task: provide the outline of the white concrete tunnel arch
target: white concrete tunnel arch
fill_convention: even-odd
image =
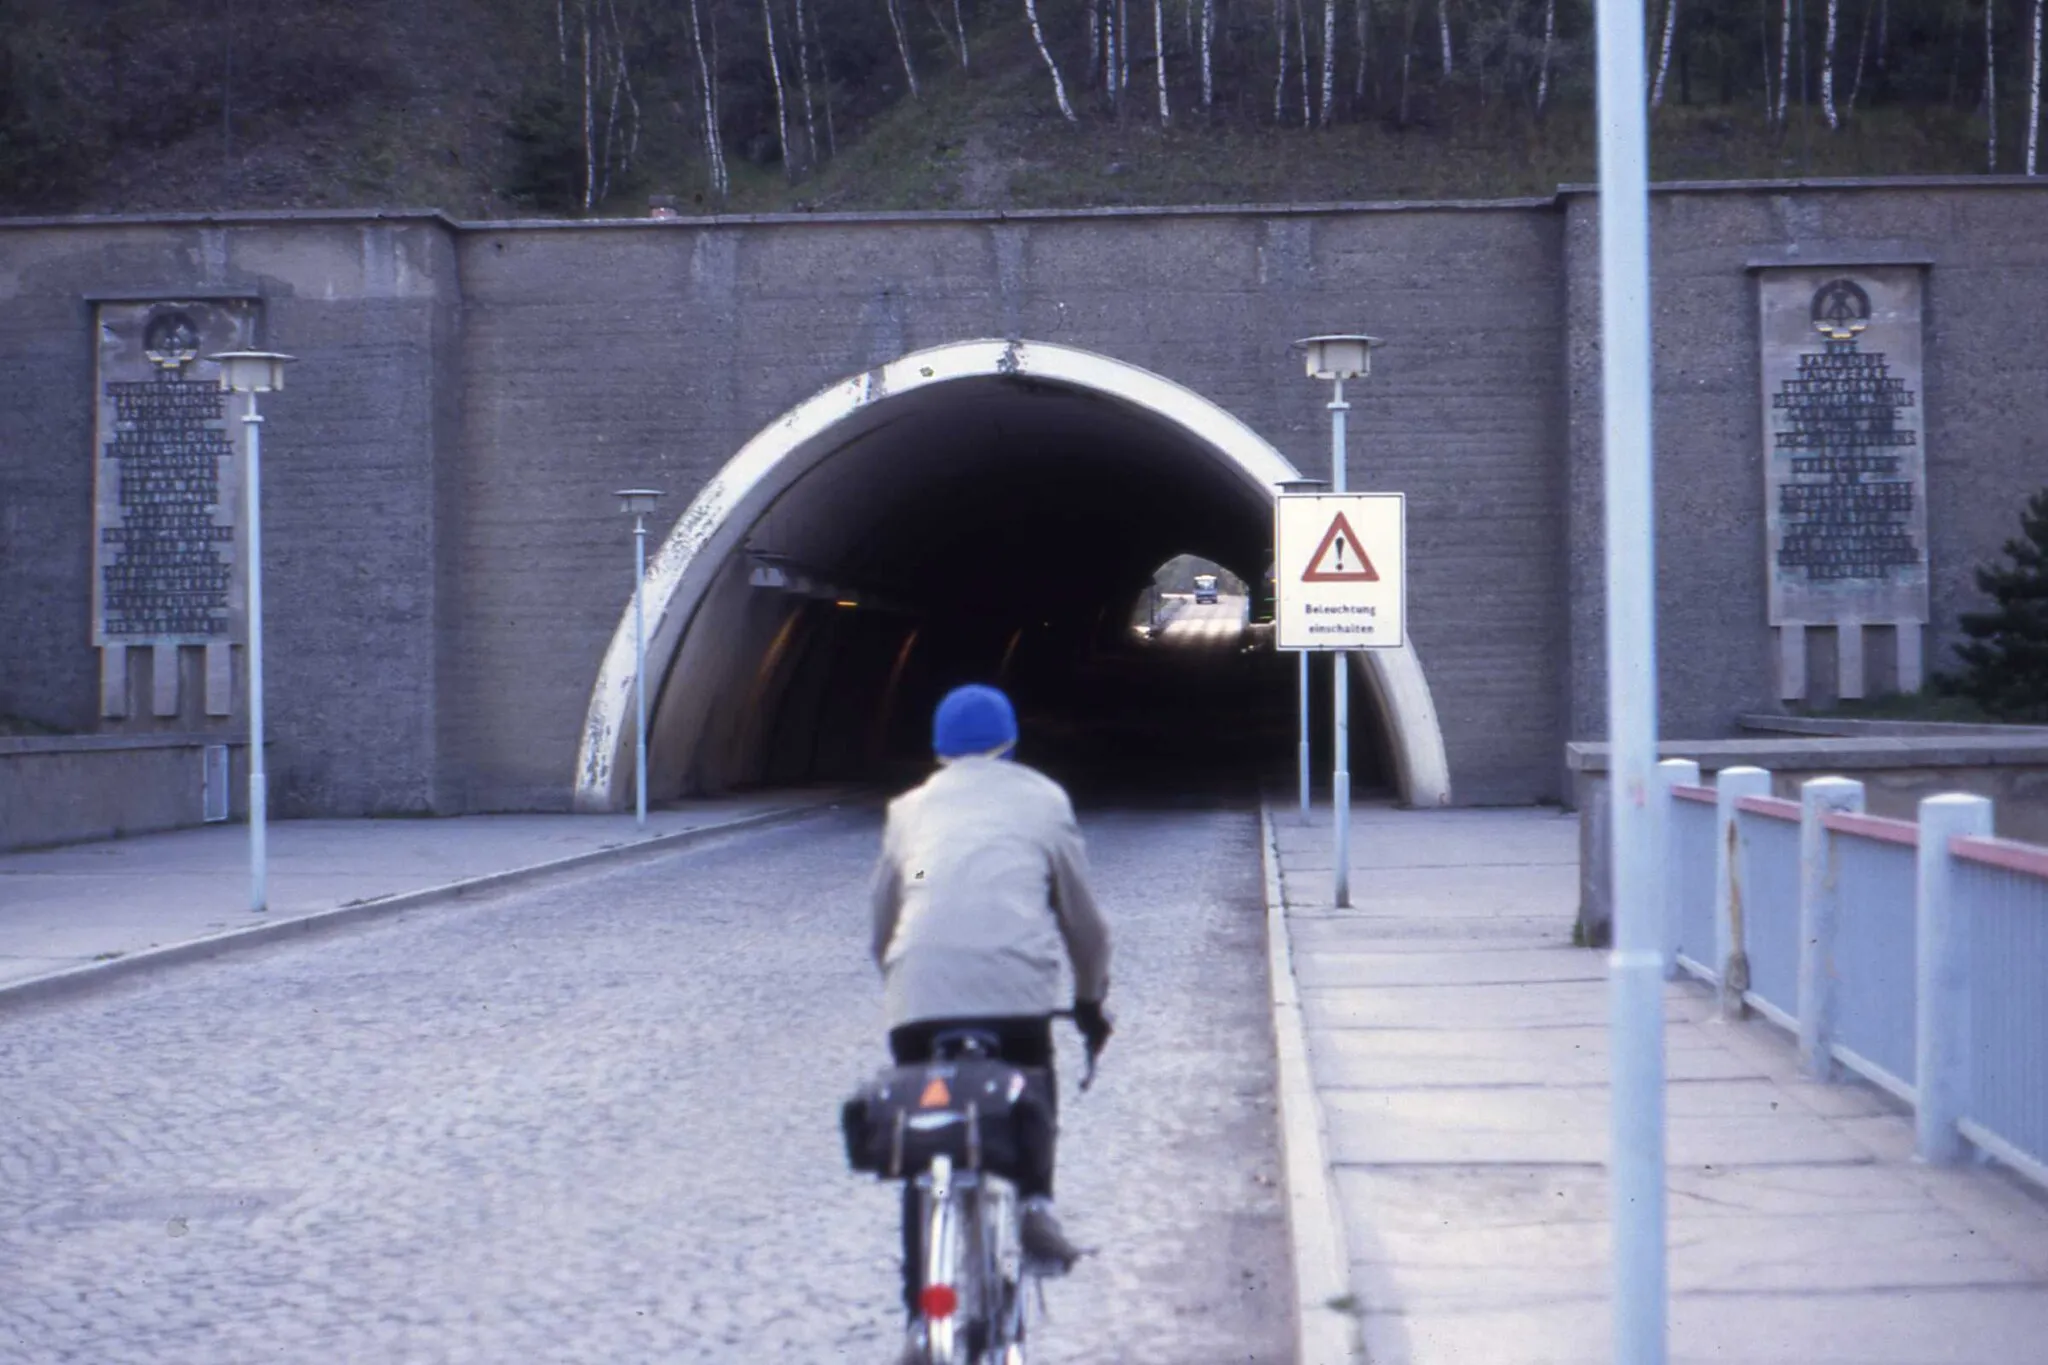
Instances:
[[[719,572],[777,500],[839,447],[835,428],[906,393],[967,379],[1023,377],[1118,401],[1177,429],[1270,502],[1281,482],[1301,477],[1290,461],[1236,417],[1201,395],[1157,374],[1097,353],[1038,342],[975,339],[916,352],[835,384],[794,408],[755,435],[700,491],[651,558],[643,588],[650,704]],[[1450,801],[1450,779],[1442,735],[1426,676],[1412,647],[1360,652],[1356,664],[1385,721],[1400,798],[1410,806],[1442,806]],[[574,778],[574,806],[581,811],[615,811],[629,800],[633,774],[635,649],[631,599],[623,607],[590,697]]]

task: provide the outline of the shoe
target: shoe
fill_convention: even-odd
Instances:
[[[1022,1249],[1028,1258],[1055,1264],[1063,1270],[1068,1269],[1084,1254],[1066,1238],[1049,1199],[1040,1197],[1026,1200],[1023,1205],[1020,1234]]]

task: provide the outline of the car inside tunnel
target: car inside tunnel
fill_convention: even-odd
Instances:
[[[1270,562],[1271,508],[1267,493],[1184,428],[1111,396],[1023,376],[990,374],[894,394],[820,437],[820,455],[747,527],[688,620],[652,695],[648,772],[652,800],[825,781],[908,785],[930,770],[929,715],[945,690],[968,681],[996,683],[1012,695],[1020,715],[1019,758],[1059,779],[1085,801],[1213,800],[1268,782],[1292,790],[1298,740],[1298,663],[1250,625],[1263,603],[1229,595],[1212,604],[1168,596],[1154,632],[1133,627],[1161,564],[1183,554],[1208,559],[1258,590]],[[1350,765],[1360,794],[1391,787],[1386,726],[1367,690],[1355,687]],[[1328,779],[1332,665],[1317,660],[1311,710],[1316,769]]]

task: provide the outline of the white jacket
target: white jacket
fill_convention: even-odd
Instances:
[[[1101,1001],[1108,990],[1109,933],[1089,889],[1085,849],[1069,799],[1057,782],[1012,760],[977,756],[950,761],[919,787],[891,801],[872,889],[873,955],[883,974],[888,1028],[931,1019],[1044,1015],[1071,1003],[1060,996],[1062,946],[1072,966],[1076,998]]]

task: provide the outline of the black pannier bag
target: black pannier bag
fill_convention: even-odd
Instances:
[[[1050,1072],[993,1060],[965,1059],[886,1068],[842,1104],[841,1123],[850,1168],[892,1180],[921,1173],[937,1155],[947,1155],[958,1168],[984,1170],[1013,1179],[1035,1166],[1034,1159],[1050,1149],[1053,1133],[1053,1107],[1047,1096]]]

